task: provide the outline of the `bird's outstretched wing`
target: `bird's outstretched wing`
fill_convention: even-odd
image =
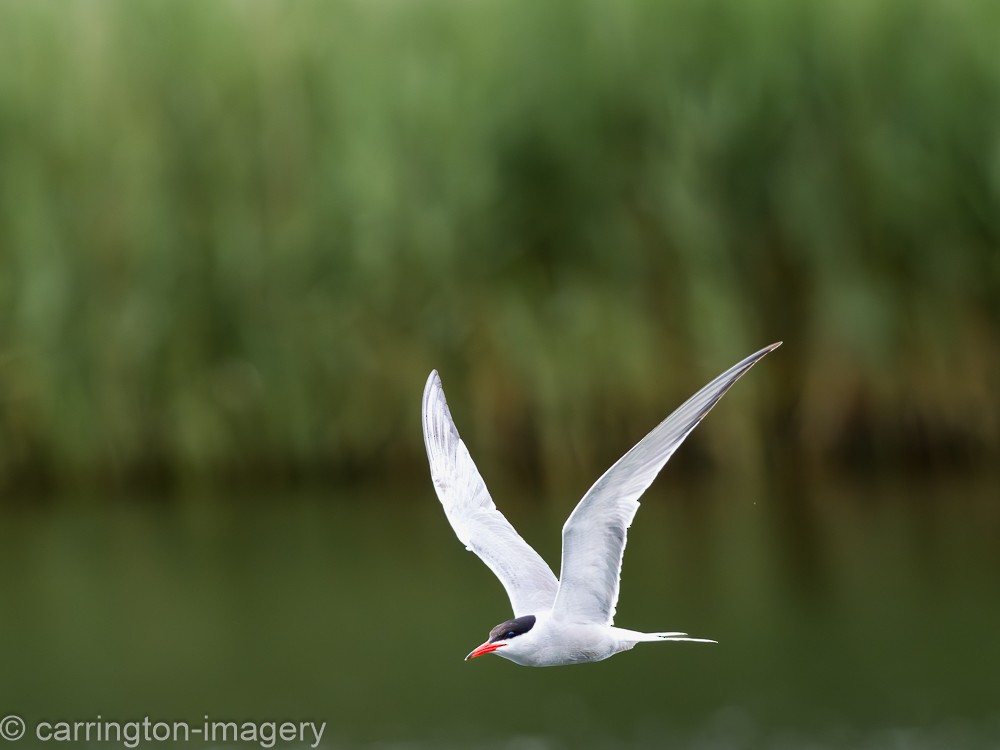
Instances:
[[[778,342],[746,358],[706,385],[654,429],[601,476],[580,501],[564,525],[560,583],[553,609],[553,618],[568,622],[612,624],[619,593],[621,565],[627,530],[639,506],[638,499],[648,487],[673,453],[699,422],[735,382],[760,359],[778,346]]]
[[[555,599],[558,583],[552,571],[536,551],[526,543],[496,507],[472,459],[453,422],[437,371],[432,371],[425,386],[422,409],[424,437],[433,483],[447,517],[460,541],[492,570],[507,591],[515,617],[550,609]]]

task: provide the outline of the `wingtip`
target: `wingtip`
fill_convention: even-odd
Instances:
[[[435,394],[443,391],[437,370],[433,369],[428,376],[423,392],[422,399],[422,419],[424,426],[424,433],[425,443],[426,445],[433,431],[431,425],[434,420],[434,411],[433,404],[438,399]]]
[[[432,369],[429,374],[425,383],[423,398],[424,405],[426,406],[428,397],[435,388],[441,388],[441,381],[437,369]]]
[[[768,354],[772,352],[783,344],[783,341],[776,341],[752,354],[736,365],[730,370],[735,371],[739,370],[741,375]]]

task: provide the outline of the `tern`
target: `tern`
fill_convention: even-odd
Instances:
[[[509,597],[514,617],[491,629],[488,639],[466,656],[466,660],[492,653],[524,666],[554,666],[599,661],[644,642],[688,641],[716,643],[679,632],[642,632],[614,627],[626,533],[639,507],[638,500],[682,442],[728,390],[754,364],[782,343],[777,342],[740,361],[698,391],[606,471],[581,499],[563,526],[561,572],[559,580],[545,562],[519,535],[495,505],[451,417],[438,372],[431,371],[424,390],[422,408],[424,438],[434,487],[447,517],[460,541],[480,558],[499,579]]]

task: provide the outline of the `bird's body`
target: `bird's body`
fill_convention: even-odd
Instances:
[[[519,535],[496,508],[452,420],[437,373],[430,373],[422,400],[424,436],[434,485],[445,512],[459,539],[491,569],[507,590],[515,617],[493,628],[489,639],[465,658],[474,658],[491,652],[525,666],[552,666],[599,661],[644,642],[677,641],[715,642],[678,632],[644,633],[613,626],[626,533],[638,508],[638,499],[679,445],[736,380],[780,342],[744,359],[701,389],[614,464],[586,493],[564,525],[561,576],[558,580],[545,562]]]
[[[530,630],[511,639],[503,646],[495,650],[496,654],[523,666],[553,666],[600,661],[632,648],[638,643],[678,639],[691,640],[703,640],[683,638],[684,633],[649,634],[596,623],[565,623],[553,619],[550,611],[544,611],[536,614],[536,622]]]

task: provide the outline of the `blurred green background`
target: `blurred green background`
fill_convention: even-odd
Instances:
[[[644,747],[997,747],[1000,742],[1000,388],[1000,5],[990,0],[854,0],[824,4],[794,0],[287,2],[6,2],[0,3],[0,583],[0,642],[18,645],[0,681],[0,708],[37,716],[282,715],[329,720],[327,746]],[[683,629],[721,639],[719,648],[652,647],[595,667],[542,672],[459,660],[507,611],[500,586],[455,540],[432,494],[421,443],[418,402],[428,370],[440,369],[460,429],[501,506],[552,564],[558,561],[558,529],[575,500],[607,466],[700,385],[752,351],[784,339],[704,423],[647,496],[628,550],[619,623],[641,629]]]

